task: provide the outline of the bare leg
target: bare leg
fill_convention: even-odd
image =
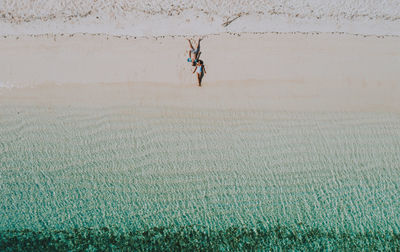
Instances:
[[[200,58],[201,52],[198,52],[196,56],[196,60],[198,60]]]
[[[193,50],[194,48],[191,42],[191,40],[187,39],[189,43],[190,48]]]
[[[187,39],[189,43],[190,48],[191,48],[188,53],[188,57],[191,58],[192,58],[192,52],[194,49],[193,44],[192,46],[191,40]]]
[[[197,47],[195,51],[196,51],[195,58],[196,59],[198,59],[200,55],[199,56],[200,52],[200,43],[201,39],[199,38],[197,45]]]
[[[201,84],[201,76],[198,72],[197,75],[198,81],[198,85],[200,88]]]
[[[197,45],[197,49],[196,49],[199,53],[200,49],[200,43],[201,39],[199,37]]]

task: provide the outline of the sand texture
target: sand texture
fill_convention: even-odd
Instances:
[[[13,101],[14,96],[37,97],[36,102],[51,102],[70,105],[81,103],[94,106],[98,105],[141,104],[182,107],[215,108],[257,108],[273,111],[399,111],[400,105],[399,71],[400,59],[400,40],[396,37],[387,37],[383,38],[345,35],[323,34],[245,34],[239,36],[226,34],[206,36],[201,45],[202,55],[207,71],[201,92],[196,86],[196,77],[191,72],[193,68],[186,62],[188,45],[184,38],[178,37],[156,38],[142,38],[83,35],[68,36],[10,37],[0,40],[0,82],[3,87],[31,87],[27,93],[23,90],[2,88],[0,104],[6,104]]]
[[[0,4],[0,34],[32,34],[55,33],[75,33],[80,32],[118,34],[138,36],[204,34],[227,32],[297,32],[344,32],[356,34],[400,35],[400,0],[349,0],[343,1],[317,0],[282,0],[205,0],[201,1],[191,0],[152,0],[144,1],[122,0],[99,0],[95,1],[83,0],[64,0],[56,1],[38,0],[34,1],[28,0],[2,0]]]

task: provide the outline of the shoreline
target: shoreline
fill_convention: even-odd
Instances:
[[[137,107],[148,108],[165,108],[181,110],[191,109],[197,111],[244,111],[253,112],[257,111],[291,113],[377,113],[400,113],[400,102],[395,99],[398,93],[386,94],[379,100],[379,96],[375,95],[376,100],[370,100],[366,97],[358,97],[354,100],[357,90],[351,89],[349,94],[345,95],[340,93],[332,94],[332,98],[327,100],[328,94],[307,93],[297,89],[290,94],[286,94],[291,87],[290,83],[285,84],[278,88],[263,82],[247,82],[244,89],[242,82],[233,83],[227,82],[210,83],[200,88],[195,84],[190,85],[169,83],[118,83],[66,84],[62,85],[46,84],[33,87],[28,87],[8,89],[0,89],[0,109],[12,107],[20,108],[29,107],[70,108],[88,108],[99,109],[111,107],[118,107],[133,108]]]
[[[400,220],[395,213],[400,211],[399,169],[400,159],[400,36],[374,36],[339,33],[273,33],[227,33],[211,35],[194,35],[193,39],[203,38],[200,51],[207,70],[202,87],[198,87],[193,68],[187,61],[189,45],[184,36],[138,37],[80,33],[76,34],[12,35],[0,38],[0,189],[0,238],[0,248],[22,250],[28,245],[37,250],[60,250],[170,249],[283,250],[287,249],[308,250],[317,247],[329,250],[350,250],[358,248],[381,250],[400,247]],[[38,30],[48,30],[50,23],[56,28],[60,21],[55,17]],[[138,26],[153,24],[155,32],[148,27],[148,34],[163,30],[150,21]],[[178,32],[184,32],[190,25],[176,26]],[[370,19],[377,24],[372,29],[382,27],[381,21]],[[392,16],[397,17],[396,8],[392,8]],[[229,9],[218,6],[217,10],[225,11]],[[398,20],[388,20],[396,26]],[[333,5],[325,5],[330,12]]]

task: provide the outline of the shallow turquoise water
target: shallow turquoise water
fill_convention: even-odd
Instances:
[[[169,232],[194,225],[209,233],[236,227],[245,230],[253,230],[260,226],[269,230],[278,226],[301,233],[313,230],[326,234],[364,234],[371,232],[379,237],[397,237],[400,231],[400,115],[395,113],[277,113],[260,111],[188,110],[169,108],[137,108],[119,107],[103,109],[47,107],[1,107],[0,113],[0,230],[6,238],[13,232],[24,230],[34,237],[35,232],[49,232],[56,230],[77,230],[110,228],[124,234],[132,230],[152,230],[158,227],[168,227]]]

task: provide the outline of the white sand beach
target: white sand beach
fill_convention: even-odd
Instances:
[[[192,73],[193,67],[186,62],[188,45],[184,37],[176,36],[152,38],[114,37],[116,36],[82,34],[70,35],[11,36],[0,39],[0,80],[3,86],[0,90],[0,104],[33,101],[43,103],[76,105],[80,103],[93,106],[129,104],[208,108],[257,108],[272,111],[399,111],[400,107],[399,67],[400,63],[400,39],[395,37],[360,36],[341,34],[266,33],[268,34],[225,34],[204,36],[200,46],[207,71],[202,88],[197,87],[196,78]]]
[[[291,0],[212,0],[196,1],[64,0],[56,1],[4,0],[0,5],[0,251],[183,251],[314,251],[397,250],[400,246],[400,66],[400,0],[297,1]],[[186,39],[202,39],[200,51],[207,73],[200,88],[191,65],[187,62],[189,46]]]

